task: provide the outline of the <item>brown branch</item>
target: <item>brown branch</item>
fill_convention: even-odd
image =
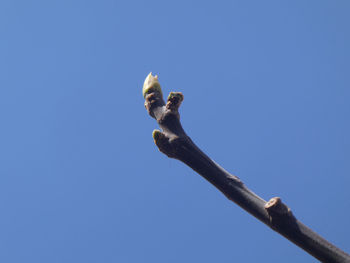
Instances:
[[[156,119],[162,131],[154,130],[153,135],[155,143],[161,152],[172,158],[182,161],[202,176],[217,188],[229,199],[234,202],[261,221],[297,245],[316,258],[323,262],[350,262],[350,255],[339,249],[303,224],[295,218],[288,206],[283,203],[279,197],[276,197],[267,202],[248,189],[239,178],[229,173],[217,164],[201,151],[186,134],[181,125],[178,109],[183,99],[182,93],[174,92],[169,94],[166,105],[163,99],[161,89],[157,77],[153,77],[151,74],[146,78],[143,90],[143,94],[145,98],[145,106],[150,116]]]

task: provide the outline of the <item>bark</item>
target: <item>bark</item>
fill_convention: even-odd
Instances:
[[[155,130],[153,133],[154,140],[160,151],[167,155],[168,157],[180,160],[190,167],[221,191],[227,198],[235,203],[268,226],[322,262],[350,262],[350,255],[335,246],[326,240],[296,219],[291,210],[287,205],[283,203],[279,197],[274,197],[267,202],[263,199],[247,188],[239,178],[229,173],[212,160],[193,143],[182,127],[178,110],[183,98],[182,93],[176,92],[170,93],[166,105],[163,99],[159,83],[156,76],[154,79],[158,86],[153,87],[144,88],[145,106],[150,116],[156,119],[162,131]]]

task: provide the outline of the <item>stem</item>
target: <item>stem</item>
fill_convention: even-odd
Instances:
[[[154,140],[160,151],[167,155],[168,157],[177,159],[183,162],[202,176],[218,189],[229,199],[237,204],[258,219],[322,262],[350,262],[350,255],[342,251],[313,231],[296,219],[288,206],[283,203],[279,197],[274,197],[268,203],[263,199],[247,188],[239,178],[231,174],[218,165],[197,147],[184,131],[180,122],[180,117],[178,109],[183,99],[182,93],[170,93],[166,105],[163,99],[158,81],[155,89],[151,87],[144,91],[145,101],[145,106],[150,116],[156,119],[162,131],[155,130],[153,133]]]

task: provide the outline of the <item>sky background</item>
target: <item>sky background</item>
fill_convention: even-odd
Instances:
[[[151,134],[158,124],[145,112],[142,91],[143,81],[150,71],[157,73],[165,95],[171,91],[182,91],[185,97],[180,112],[184,128],[201,149],[227,170],[240,177],[247,186],[266,200],[278,195],[292,209],[297,218],[340,248],[350,252],[350,118],[350,1],[306,1],[114,1],[110,0],[88,1],[55,0],[49,1],[1,0],[0,8],[0,261],[8,263],[145,262],[316,262],[316,260],[229,201],[216,189],[185,165],[160,153],[154,144]]]

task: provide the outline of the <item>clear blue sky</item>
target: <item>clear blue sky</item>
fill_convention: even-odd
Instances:
[[[181,110],[183,126],[191,137],[210,157],[243,180],[247,186],[265,199],[278,196],[289,205],[300,220],[343,249],[350,252],[350,121],[350,1],[331,1],[114,1],[110,0],[88,1],[30,1],[2,0],[0,4],[0,240],[0,261],[8,263],[147,262],[316,262],[313,258],[239,208],[188,167],[161,154],[155,146],[151,134],[158,124],[146,114],[141,90],[144,79],[151,70],[158,75],[165,94],[171,91],[182,91],[185,97]]]

